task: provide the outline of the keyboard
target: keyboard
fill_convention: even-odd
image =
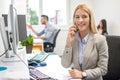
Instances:
[[[37,54],[30,59],[30,61],[42,62],[43,61],[47,58],[49,54],[45,53],[40,53],[38,54]]]
[[[59,79],[55,79],[51,77],[50,77],[47,75],[36,69],[31,67],[29,67],[30,75],[30,76],[34,78],[35,79],[30,79],[33,80],[57,80]]]

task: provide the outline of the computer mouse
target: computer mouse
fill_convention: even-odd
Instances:
[[[46,66],[48,64],[45,62],[40,62],[39,65],[42,66]]]
[[[30,66],[37,66],[37,62],[35,61],[29,61],[28,64]]]

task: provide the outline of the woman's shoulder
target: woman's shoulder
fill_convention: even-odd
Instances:
[[[107,39],[106,38],[104,35],[98,34],[94,34],[94,38],[96,42],[103,42]]]
[[[95,34],[94,36],[95,40],[95,44],[97,48],[97,49],[101,49],[105,48],[106,50],[107,46],[107,43],[106,36],[98,34]]]

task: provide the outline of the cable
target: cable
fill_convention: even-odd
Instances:
[[[13,34],[11,32],[10,34],[10,38],[9,36],[10,40],[9,46],[10,50],[12,50],[14,55],[16,55],[20,60],[21,61],[25,64],[25,67],[26,65],[28,69],[28,65],[23,61],[25,60],[21,59],[21,57],[16,53],[13,43],[13,39],[11,35]],[[16,44],[15,43],[15,45],[16,45]]]
[[[1,58],[5,53],[6,55],[6,52],[10,49],[7,49],[4,53],[0,55]]]
[[[28,66],[24,60],[16,53],[14,49],[13,50],[13,51],[18,58],[24,63],[27,68],[28,68]],[[13,45],[12,44],[12,46],[13,46]]]
[[[13,47],[13,43],[12,45],[13,51],[16,56],[24,63],[27,68],[28,68],[28,66],[24,60],[17,54]]]

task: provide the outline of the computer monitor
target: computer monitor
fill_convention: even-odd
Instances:
[[[18,19],[18,24],[19,36],[19,41],[24,40],[27,38],[27,34],[26,21],[26,15],[21,15],[19,14],[17,15]]]
[[[7,62],[10,61],[21,61],[19,59],[15,57],[16,55],[14,54],[17,54],[19,41],[19,35],[18,28],[18,24],[17,11],[13,5],[14,4],[10,4],[9,9],[8,15],[8,19],[7,24],[8,22],[8,26],[6,29],[4,22],[2,18],[0,19],[1,21],[0,22],[0,26],[1,30],[0,28],[1,32],[0,30],[2,37],[3,41],[5,50],[7,50],[7,51],[4,58],[2,59],[5,63],[6,60]],[[6,32],[7,30],[7,34]]]
[[[27,34],[26,21],[26,15],[21,14],[17,14],[18,22],[18,27],[19,37],[19,41],[24,40],[27,38]],[[5,27],[8,27],[8,14],[2,14],[3,19],[4,17]]]

